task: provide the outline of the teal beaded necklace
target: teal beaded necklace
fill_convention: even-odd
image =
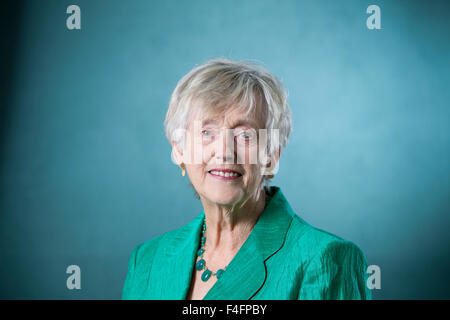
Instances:
[[[206,231],[206,226],[205,219],[203,225],[202,230],[201,243],[201,247],[197,252],[197,256],[201,258],[196,264],[196,270],[200,271],[201,270],[206,270],[202,273],[201,278],[201,280],[205,282],[212,276],[216,276],[218,280],[219,279],[225,271],[226,267],[222,269],[217,270],[217,272],[213,273],[207,268],[206,263],[203,257],[203,255],[205,251],[204,247],[206,239],[205,235],[204,235]]]

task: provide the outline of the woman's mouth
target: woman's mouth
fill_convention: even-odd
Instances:
[[[207,172],[213,177],[217,179],[224,180],[236,180],[242,177],[243,176],[239,173],[233,171],[227,170],[228,171],[216,170],[211,170]]]

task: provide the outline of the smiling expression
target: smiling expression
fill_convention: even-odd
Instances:
[[[258,130],[264,127],[262,119],[258,117],[248,117],[237,108],[233,108],[220,116],[206,118],[194,117],[187,129],[186,149],[182,156],[191,182],[199,196],[206,200],[223,205],[234,205],[244,200],[256,191],[261,184],[262,177],[259,163],[255,161],[258,150]]]

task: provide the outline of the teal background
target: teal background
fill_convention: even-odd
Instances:
[[[368,262],[381,267],[381,290],[372,290],[374,299],[420,299],[450,298],[449,216],[449,54],[450,6],[448,1],[297,1],[174,1],[74,1],[34,1],[4,3],[2,13],[2,64],[0,179],[0,299],[119,299],[125,278],[129,255],[137,244],[186,224],[202,211],[202,207],[177,166],[171,162],[169,145],[163,132],[163,123],[171,92],[180,78],[196,65],[215,57],[257,60],[281,80],[288,90],[293,116],[293,132],[281,159],[280,170],[273,183],[281,188],[297,214],[311,224],[354,242],[365,252]],[[66,25],[66,7],[75,3],[81,7],[82,30],[67,30]],[[73,263],[81,267],[81,290],[67,290],[65,269]],[[381,7],[381,30],[368,30],[366,8],[373,3]]]

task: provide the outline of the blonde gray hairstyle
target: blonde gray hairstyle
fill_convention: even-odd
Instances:
[[[258,64],[252,62],[234,61],[224,58],[216,58],[196,67],[180,79],[172,94],[164,123],[166,136],[170,143],[175,142],[183,151],[185,137],[183,133],[187,128],[194,114],[198,112],[202,114],[222,113],[230,107],[238,107],[247,115],[261,113],[265,122],[265,127],[270,133],[270,129],[278,129],[278,139],[271,139],[271,135],[267,134],[267,152],[269,156],[286,146],[291,130],[291,113],[287,98],[287,93],[281,82]]]

